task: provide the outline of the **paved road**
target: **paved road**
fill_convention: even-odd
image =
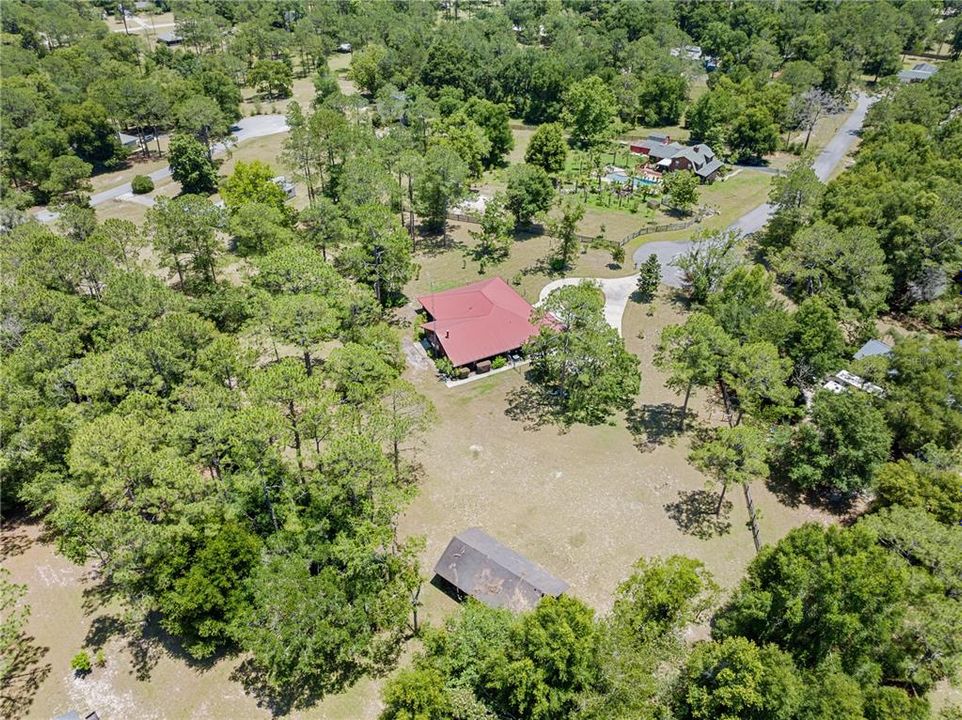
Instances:
[[[856,107],[841,127],[814,161],[813,168],[820,180],[825,181],[829,178],[834,170],[844,159],[853,144],[864,121],[867,111],[876,98],[860,93],[857,97]],[[691,246],[691,241],[660,241],[644,244],[635,251],[633,259],[637,266],[651,254],[657,255],[663,267],[662,282],[673,287],[680,287],[682,280],[681,272],[670,264],[677,256],[687,251]],[[772,204],[762,203],[738,219],[729,227],[743,235],[755,233],[762,229],[768,221],[773,211]]]
[[[215,156],[223,153],[235,145],[250,139],[286,132],[288,128],[284,114],[269,114],[242,118],[232,129],[234,140],[228,143],[216,143],[213,147],[213,152]],[[91,206],[96,206],[133,192],[130,183],[125,183],[115,187],[93,194],[90,201]],[[170,167],[166,166],[148,174],[155,184],[170,177]],[[37,213],[36,218],[42,222],[51,222],[57,218],[59,214],[46,209]]]

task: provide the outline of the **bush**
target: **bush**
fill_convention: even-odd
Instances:
[[[153,191],[155,187],[153,181],[149,176],[143,175],[136,175],[131,182],[132,192],[135,194],[144,194]]]
[[[452,362],[447,357],[441,356],[436,359],[435,362],[437,368],[440,373],[445,376],[450,377],[454,375],[455,369]]]
[[[508,361],[506,357],[502,355],[494,358],[491,363],[491,368],[494,370],[502,368],[508,366]]]
[[[425,314],[419,312],[415,316],[413,323],[414,333],[414,337],[416,341],[420,341],[425,337],[425,332],[422,326],[427,320],[427,318]]]
[[[106,657],[103,648],[99,648],[96,652],[94,658],[94,663],[99,667],[105,667],[106,663]]]
[[[89,673],[92,668],[91,659],[86,651],[81,651],[73,657],[70,664],[72,669],[78,674],[83,675]]]

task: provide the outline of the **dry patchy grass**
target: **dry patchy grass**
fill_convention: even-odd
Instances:
[[[682,318],[679,309],[662,298],[649,317],[644,307],[631,303],[625,315],[626,346],[640,358],[643,380],[634,411],[627,417],[617,416],[607,425],[561,429],[552,425],[538,426],[534,410],[527,406],[527,383],[521,372],[505,373],[451,390],[436,381],[431,370],[409,370],[410,377],[436,405],[441,419],[416,456],[425,471],[422,490],[401,521],[403,532],[427,537],[423,566],[431,569],[453,533],[476,524],[572,584],[571,592],[601,610],[610,607],[613,591],[639,557],[680,553],[702,559],[726,588],[737,582],[754,553],[743,502],[737,495],[719,533],[702,511],[707,479],[686,462],[689,439],[676,433],[678,397],[664,386],[664,377],[650,362],[660,329]],[[762,509],[764,541],[773,542],[804,521],[825,518],[810,509],[785,507],[759,483],[755,485],[756,502]],[[429,615],[451,611],[451,600],[430,586],[423,595]],[[721,415],[700,396],[691,404],[701,423],[718,423]]]

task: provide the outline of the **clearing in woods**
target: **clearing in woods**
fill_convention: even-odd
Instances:
[[[604,426],[563,428],[539,423],[522,374],[510,371],[453,390],[445,387],[426,363],[411,364],[406,375],[436,404],[440,420],[413,453],[423,470],[420,492],[399,523],[402,533],[426,537],[422,566],[426,581],[451,535],[476,524],[571,584],[571,592],[603,612],[610,606],[613,591],[639,557],[680,553],[702,559],[725,587],[733,586],[754,554],[743,500],[737,492],[719,522],[706,508],[714,506],[714,493],[706,488],[706,478],[687,463],[689,437],[675,434],[679,398],[664,386],[664,377],[650,362],[662,327],[682,319],[680,307],[665,293],[649,308],[630,301],[622,327],[628,349],[641,360],[642,382],[634,410]],[[123,632],[118,607],[100,602],[92,573],[56,555],[52,545],[41,541],[37,525],[15,523],[4,529],[4,562],[17,582],[27,583],[33,612],[27,629],[33,654],[24,665],[39,688],[30,707],[4,706],[2,716],[50,717],[71,708],[100,710],[102,717],[271,717],[232,675],[242,659],[229,656],[207,663],[192,663],[160,628],[148,623],[143,632]],[[421,274],[406,288],[409,296],[478,279],[477,264],[463,255],[472,242],[465,226],[452,223],[449,246],[420,254]],[[359,720],[376,718],[380,710],[379,680],[367,680],[290,717]],[[549,280],[539,261],[549,251],[550,239],[538,236],[515,244],[509,261],[483,274],[521,278],[520,291],[531,301]],[[758,482],[753,489],[762,517],[763,541],[773,542],[804,521],[832,519],[806,506],[789,507]],[[74,677],[68,662],[86,643],[105,647],[107,664],[82,681]],[[580,255],[570,275],[619,276],[630,270],[609,265],[611,258],[598,250]],[[449,597],[426,582],[422,594],[422,618],[436,623],[457,607]],[[720,423],[720,413],[698,395],[691,404],[698,423]],[[413,301],[398,313],[409,352]],[[174,695],[160,689],[178,687]]]

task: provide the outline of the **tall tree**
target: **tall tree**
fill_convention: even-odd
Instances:
[[[799,704],[802,686],[791,658],[772,644],[760,647],[745,638],[733,637],[717,642],[704,642],[696,645],[678,681],[673,705],[678,717],[683,720],[698,720],[710,718],[721,720],[789,720],[794,717]]]
[[[694,448],[689,456],[689,460],[704,471],[711,473],[721,487],[716,512],[717,516],[722,508],[727,487],[737,484],[743,488],[749,514],[749,520],[756,552],[761,550],[760,530],[757,516],[750,492],[750,484],[756,478],[767,478],[769,470],[767,462],[769,452],[764,434],[758,429],[748,424],[730,428],[717,428],[711,437]]]
[[[589,147],[597,145],[608,138],[617,110],[616,100],[612,92],[602,79],[596,76],[591,76],[583,80],[572,84],[565,93],[564,112],[565,124],[571,128],[571,136],[575,144],[581,147]]]
[[[217,181],[216,170],[208,155],[207,151],[203,145],[190,135],[184,134],[176,134],[170,139],[169,150],[169,160],[172,178],[181,184],[182,190],[185,194],[198,195],[211,193],[216,189]]]
[[[555,397],[564,421],[595,423],[604,421],[612,412],[629,408],[633,402],[640,382],[637,359],[625,349],[624,342],[616,330],[607,324],[602,313],[604,300],[597,286],[587,281],[577,285],[563,287],[551,293],[540,308],[540,317],[548,319],[542,325],[540,332],[527,343],[525,353],[532,358],[533,377]]]
[[[544,123],[536,129],[530,140],[524,156],[525,162],[540,167],[551,175],[556,175],[564,170],[566,164],[568,149],[564,136],[563,127],[560,123]]]
[[[698,177],[692,172],[685,169],[667,174],[663,180],[663,192],[671,207],[687,215],[698,202],[698,190],[699,182]]]
[[[669,325],[662,332],[659,345],[654,358],[656,366],[669,372],[666,385],[677,392],[684,391],[680,425],[684,428],[690,396],[694,387],[709,387],[718,382],[734,344],[732,340],[709,314],[696,312],[687,318],[683,325]]]
[[[208,289],[217,282],[216,267],[224,248],[216,233],[225,225],[222,211],[205,198],[194,195],[183,195],[173,199],[162,198],[148,211],[146,223],[149,234],[162,262],[172,276],[176,276],[181,287],[191,291]]]
[[[519,225],[529,225],[535,216],[547,212],[554,197],[554,188],[546,172],[540,167],[526,163],[520,165],[516,165],[508,170],[506,195],[507,205]]]
[[[930,443],[946,449],[958,448],[962,436],[962,414],[955,403],[955,398],[962,397],[962,348],[956,340],[918,337],[905,339],[896,343],[890,360],[890,370],[886,378],[885,413],[895,438],[895,447],[901,453],[917,452]]]
[[[585,206],[572,198],[560,203],[561,217],[549,222],[549,231],[556,241],[553,251],[552,265],[559,270],[567,269],[571,264],[580,242],[577,232],[578,224],[584,216]]]
[[[656,254],[651,253],[646,261],[639,266],[639,272],[637,284],[637,290],[643,302],[651,302],[654,298],[661,280],[661,265]]]
[[[452,148],[442,145],[436,145],[429,148],[425,156],[421,177],[416,182],[414,188],[415,209],[422,218],[427,229],[437,232],[445,228],[448,209],[463,197],[468,173],[467,165]]]
[[[699,233],[693,239],[692,247],[676,259],[672,263],[682,271],[686,288],[692,301],[698,304],[704,304],[712,292],[716,290],[721,280],[739,263],[734,251],[739,240],[735,232]]]
[[[258,203],[275,208],[282,213],[287,213],[286,203],[287,197],[283,189],[274,181],[275,173],[270,166],[258,160],[248,162],[238,162],[231,175],[221,182],[220,193],[227,207],[233,210],[246,203]]]
[[[515,218],[507,206],[506,198],[501,194],[497,194],[486,203],[478,231],[470,231],[471,236],[477,243],[473,253],[474,257],[481,262],[481,272],[483,272],[486,262],[500,263],[508,257],[513,239],[512,234],[515,223]]]

